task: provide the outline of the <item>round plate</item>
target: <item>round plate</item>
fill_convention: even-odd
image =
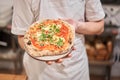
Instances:
[[[27,52],[29,56],[30,55],[32,58],[43,61],[47,61],[56,60],[64,57],[68,55],[72,50],[71,48],[68,52],[60,55],[50,56],[45,56],[41,57],[37,56],[38,57],[31,55]]]

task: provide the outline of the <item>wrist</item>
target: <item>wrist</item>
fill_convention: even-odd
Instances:
[[[21,48],[24,49],[24,36],[18,36],[18,42]]]
[[[80,22],[78,20],[75,28],[75,31],[78,33],[82,33],[85,29],[85,22]]]

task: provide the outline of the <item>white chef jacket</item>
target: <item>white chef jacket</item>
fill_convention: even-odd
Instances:
[[[35,21],[39,20],[41,21],[45,19],[59,19],[57,18],[64,19],[72,19],[80,21],[86,21],[84,20],[92,21],[96,21],[100,20],[104,18],[104,13],[101,5],[100,0],[14,0],[14,9],[13,16],[12,33],[18,35],[24,35],[29,26],[30,25]],[[25,53],[23,61],[26,73],[27,73],[28,79],[29,80],[89,80],[89,76],[88,61],[84,44],[84,36],[81,34],[76,33],[74,43],[76,50],[75,50],[71,52],[72,56],[71,58],[63,59],[65,60],[61,63],[54,63],[51,65],[49,65],[44,62],[36,60],[32,58],[27,54]]]

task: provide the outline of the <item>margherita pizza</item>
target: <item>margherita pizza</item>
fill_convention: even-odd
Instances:
[[[41,22],[37,21],[38,22],[33,23],[27,31],[24,37],[25,48],[28,53],[32,56],[39,57],[48,56],[52,56],[64,54],[68,52],[69,52],[69,51],[73,45],[74,38],[75,34],[74,28],[71,25],[64,21],[59,19],[57,20],[53,20],[47,19],[49,20],[45,20]]]

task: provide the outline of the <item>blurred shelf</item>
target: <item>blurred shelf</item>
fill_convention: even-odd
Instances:
[[[90,66],[91,65],[104,66],[111,66],[115,63],[112,61],[89,61]]]

